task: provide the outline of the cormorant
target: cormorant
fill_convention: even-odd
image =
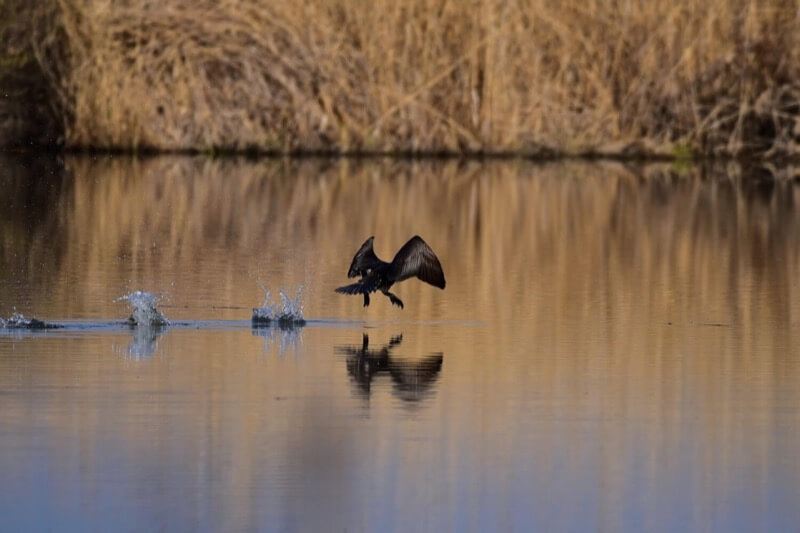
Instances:
[[[364,307],[369,306],[370,301],[369,294],[379,290],[388,297],[393,304],[398,306],[402,309],[404,305],[402,301],[388,290],[393,284],[415,276],[421,280],[441,289],[445,288],[445,277],[440,263],[434,252],[420,236],[413,236],[396,254],[391,263],[384,262],[377,257],[373,250],[374,236],[370,236],[364,243],[357,252],[354,257],[348,272],[349,279],[361,275],[361,280],[356,283],[336,288],[336,292],[347,294],[364,294]]]

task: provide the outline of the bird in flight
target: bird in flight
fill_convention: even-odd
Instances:
[[[335,289],[338,293],[355,295],[364,294],[364,307],[369,306],[370,300],[369,293],[380,291],[389,298],[392,303],[402,309],[405,305],[397,296],[388,291],[393,284],[415,276],[421,280],[441,289],[445,288],[445,277],[440,263],[434,252],[420,236],[414,236],[398,251],[390,263],[380,260],[373,251],[373,245],[374,237],[369,237],[360,248],[355,255],[348,272],[348,278],[362,276],[358,282]]]

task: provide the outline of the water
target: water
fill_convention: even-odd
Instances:
[[[796,170],[782,169],[770,180],[761,169],[630,167],[610,164],[442,163],[216,160],[166,157],[149,159],[89,158],[1,160],[0,186],[0,316],[5,321],[17,314],[64,327],[56,329],[0,328],[0,530],[226,530],[299,531],[452,530],[639,531],[643,530],[788,531],[800,529],[800,214]],[[378,256],[387,260],[414,233],[423,236],[440,258],[448,280],[444,291],[410,280],[392,288],[406,305],[401,311],[379,293],[365,310],[361,298],[337,294],[356,248],[372,234]],[[252,326],[257,312],[270,319],[264,327]],[[287,313],[303,322],[275,321]]]
[[[303,287],[301,286],[296,289],[296,294],[294,298],[290,298],[283,290],[278,291],[281,300],[281,304],[273,303],[271,299],[271,291],[262,285],[265,295],[264,300],[261,306],[253,309],[252,318],[253,325],[258,326],[264,326],[277,325],[291,328],[304,325],[306,323],[303,315],[302,292]]]
[[[170,322],[157,308],[161,298],[153,294],[146,291],[137,290],[116,299],[117,302],[124,301],[129,302],[131,309],[131,313],[128,319],[128,323],[132,326],[136,326],[140,328],[145,328],[167,326]]]
[[[6,319],[0,318],[0,330],[10,331],[19,330],[33,330],[56,329],[64,327],[58,324],[50,323],[34,318],[27,318],[21,313],[15,311]]]

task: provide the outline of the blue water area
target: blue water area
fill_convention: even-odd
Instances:
[[[17,162],[0,158],[0,531],[800,531],[800,198],[795,168],[741,166],[731,161],[697,166],[505,162],[361,160],[245,160],[199,157],[71,157]],[[445,290],[412,277],[391,286],[403,309],[377,291],[366,308],[362,296],[334,292],[347,283],[353,254],[373,234],[376,257],[390,258],[414,235],[421,235],[437,257],[447,281]],[[269,325],[253,327],[254,316]]]

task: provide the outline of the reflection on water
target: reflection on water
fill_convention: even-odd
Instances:
[[[798,529],[800,492],[800,191],[797,169],[747,169],[727,164],[706,168],[641,167],[618,165],[365,161],[250,161],[167,157],[146,159],[1,160],[0,185],[0,317],[18,311],[56,324],[62,319],[125,320],[116,298],[137,289],[170,296],[169,320],[246,320],[263,299],[259,279],[275,288],[303,286],[305,329],[175,329],[166,334],[49,331],[34,335],[0,335],[0,529],[113,529],[123,522],[137,529],[300,530],[725,530],[770,531]],[[333,293],[347,272],[354,242],[376,234],[377,255],[389,257],[413,234],[423,235],[445,267],[448,284],[444,292],[422,283],[399,284],[396,292],[408,305],[401,311],[382,298],[364,310],[361,300]]]
[[[356,384],[357,392],[363,397],[368,399],[371,393],[371,386],[374,379],[382,374],[389,374],[394,384],[394,394],[402,400],[409,402],[417,402],[429,396],[442,368],[443,354],[431,354],[418,361],[407,361],[390,356],[390,352],[402,343],[403,338],[402,334],[392,337],[389,342],[378,349],[369,349],[369,336],[364,332],[361,346],[336,346],[336,352],[347,356],[346,363],[348,373]]]
[[[275,347],[282,358],[290,348],[295,354],[302,338],[303,326],[285,321],[265,325],[254,325],[252,329],[252,334],[263,339],[263,349],[264,353],[269,353]]]
[[[167,329],[167,325],[153,324],[145,324],[131,327],[132,339],[125,351],[125,355],[133,359],[145,358],[151,356],[156,352],[158,345],[158,339]]]

